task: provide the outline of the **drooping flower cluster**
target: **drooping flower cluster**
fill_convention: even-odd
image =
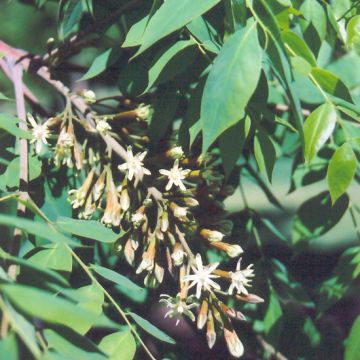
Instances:
[[[149,287],[157,287],[164,281],[165,273],[169,272],[178,284],[179,290],[175,296],[164,294],[160,300],[168,309],[166,316],[177,318],[177,324],[184,316],[195,322],[195,309],[199,309],[197,316],[197,328],[202,329],[206,324],[206,335],[209,347],[213,347],[219,329],[221,329],[231,354],[239,358],[243,352],[243,347],[231,324],[231,318],[244,320],[244,315],[225,304],[228,298],[255,303],[263,300],[248,292],[254,272],[251,265],[241,270],[239,258],[235,271],[224,271],[219,268],[219,263],[205,264],[207,248],[225,254],[231,258],[238,258],[243,252],[242,246],[224,241],[232,229],[232,223],[228,218],[222,202],[234,190],[224,181],[217,154],[200,155],[196,154],[185,155],[184,150],[171,139],[165,140],[160,147],[150,146],[148,134],[147,119],[151,112],[149,107],[141,104],[136,108],[113,114],[99,114],[90,110],[86,116],[92,121],[85,120],[85,115],[78,114],[68,102],[64,112],[40,125],[29,115],[29,120],[32,126],[36,153],[41,145],[37,143],[46,144],[52,151],[52,160],[57,167],[67,167],[76,175],[77,186],[70,190],[68,198],[78,218],[98,220],[120,234],[114,248],[133,268],[135,272],[143,276],[145,285]],[[96,95],[86,91],[83,95],[88,105],[96,103]]]

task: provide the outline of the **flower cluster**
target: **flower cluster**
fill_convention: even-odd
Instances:
[[[179,292],[173,297],[164,293],[160,300],[168,309],[166,316],[177,318],[176,324],[184,317],[196,321],[194,310],[198,308],[197,325],[200,330],[206,325],[206,335],[209,347],[213,346],[219,329],[221,329],[231,354],[240,358],[244,348],[231,323],[231,318],[244,320],[244,315],[225,304],[228,298],[255,303],[263,300],[259,297],[248,292],[253,274],[252,264],[242,270],[240,258],[234,271],[219,270],[220,263],[203,264],[207,248],[236,259],[244,252],[240,245],[225,241],[232,231],[232,223],[228,218],[222,202],[234,189],[225,183],[217,154],[185,154],[182,148],[169,139],[163,143],[161,148],[155,149],[149,143],[147,119],[151,114],[151,108],[141,104],[136,108],[113,114],[99,114],[93,111],[86,115],[92,119],[91,124],[73,110],[68,102],[64,112],[40,125],[29,115],[29,120],[34,138],[35,150],[38,154],[43,143],[52,150],[52,160],[58,168],[64,167],[74,172],[77,185],[69,191],[68,198],[76,215],[80,218],[98,220],[120,234],[113,249],[131,265],[136,273],[144,277],[145,286],[157,287],[164,281],[165,273],[169,272],[178,284]],[[96,104],[96,96],[91,91],[82,95],[88,105]],[[188,294],[194,290],[194,295]]]

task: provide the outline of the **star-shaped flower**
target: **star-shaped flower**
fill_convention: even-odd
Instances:
[[[236,270],[235,272],[230,272],[231,283],[229,287],[228,293],[231,295],[232,294],[234,289],[236,289],[238,294],[244,293],[242,294],[248,295],[248,290],[245,288],[251,286],[250,283],[253,280],[248,278],[254,277],[254,271],[252,268],[253,264],[250,264],[246,269],[242,270],[240,270],[241,264],[241,258],[240,258],[237,263]]]
[[[177,326],[183,315],[190,317],[191,321],[195,321],[195,316],[190,310],[198,305],[194,298],[194,295],[190,296],[183,300],[181,299],[179,293],[176,297],[172,297],[166,294],[161,294],[160,297],[161,297],[160,302],[165,303],[170,310],[165,314],[165,318],[169,316],[171,318],[175,316],[177,320],[175,321]]]
[[[200,298],[202,290],[213,291],[210,289],[214,288],[220,291],[220,286],[211,279],[220,277],[211,273],[216,269],[219,264],[218,262],[212,264],[207,266],[203,266],[201,255],[197,254],[195,258],[195,264],[192,263],[191,266],[193,273],[192,275],[188,275],[184,277],[184,281],[192,281],[189,287],[189,289],[195,285],[196,285],[196,298]]]
[[[176,160],[172,169],[168,170],[164,169],[160,169],[159,171],[161,175],[167,176],[169,180],[166,186],[166,191],[170,190],[173,185],[178,186],[181,190],[185,191],[186,189],[185,185],[183,184],[182,180],[186,178],[186,177],[190,171],[190,170],[186,169],[184,170],[180,167],[179,169],[179,160]]]
[[[151,172],[143,166],[143,161],[147,153],[146,151],[144,152],[139,153],[134,156],[131,145],[127,149],[127,157],[128,157],[126,162],[118,166],[119,171],[127,171],[127,178],[131,181],[134,177],[134,176],[141,180],[144,175],[151,175]]]
[[[36,153],[39,154],[44,144],[48,144],[47,140],[50,136],[50,132],[46,124],[38,124],[30,113],[27,114],[28,121],[29,121],[32,128],[32,132],[33,138],[30,143],[36,143],[35,148]]]

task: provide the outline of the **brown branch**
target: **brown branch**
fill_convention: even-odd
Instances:
[[[19,121],[19,129],[26,131],[27,129],[23,80],[22,81],[23,69],[21,65],[15,63],[15,59],[11,57],[7,57],[6,60],[13,82],[15,94],[17,113],[18,118],[23,121]],[[28,198],[28,144],[26,139],[20,138],[19,141],[19,154],[20,152],[19,160],[20,164],[19,175],[19,181],[20,201],[17,206],[17,216],[24,216],[26,208],[24,203]],[[8,250],[10,254],[17,255],[19,251],[22,232],[19,228],[15,228],[13,239],[9,244]],[[9,320],[4,312],[1,324],[1,337],[4,338],[8,332],[9,324]],[[9,266],[8,273],[11,279],[16,279],[17,271],[17,266],[13,264]]]

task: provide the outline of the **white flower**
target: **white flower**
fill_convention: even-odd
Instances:
[[[211,274],[217,267],[219,264],[218,262],[207,266],[203,266],[202,260],[200,254],[197,254],[195,258],[195,264],[190,264],[194,274],[185,276],[183,281],[192,281],[189,287],[189,289],[195,285],[197,286],[196,291],[196,298],[200,298],[202,290],[206,290],[211,291],[212,287],[220,291],[220,286],[211,279],[214,278],[218,278],[218,275]]]
[[[240,270],[241,262],[241,257],[238,261],[235,272],[230,272],[231,283],[229,287],[228,293],[231,295],[233,292],[234,288],[236,288],[238,294],[244,293],[242,294],[248,295],[248,290],[245,288],[251,286],[250,283],[252,280],[248,278],[254,277],[254,271],[252,268],[253,264],[250,264],[246,269],[242,270]]]
[[[27,117],[32,127],[32,134],[33,138],[30,143],[36,143],[35,148],[36,153],[39,154],[41,151],[44,144],[48,144],[47,140],[50,136],[50,132],[46,124],[38,124],[30,113],[29,114],[28,112]]]
[[[73,189],[68,192],[69,197],[68,198],[73,208],[75,209],[83,206],[85,202],[86,198],[86,192],[81,188],[79,189]]]
[[[190,296],[183,300],[181,299],[179,293],[176,297],[172,297],[166,294],[160,294],[161,299],[158,301],[165,303],[170,310],[165,314],[165,318],[169,316],[171,319],[174,315],[177,318],[176,323],[176,327],[180,320],[183,315],[187,316],[193,321],[195,321],[195,316],[190,310],[198,305],[193,296]]]
[[[171,255],[172,260],[173,259],[175,267],[176,266],[180,266],[183,264],[184,258],[187,254],[185,253],[181,247],[176,247]]]
[[[132,213],[131,220],[132,222],[136,223],[140,223],[144,219],[144,215],[142,213],[138,212],[137,212],[133,214]]]
[[[103,120],[99,120],[96,125],[96,130],[100,133],[104,135],[105,135],[112,129],[110,125],[109,125],[107,121]]]
[[[173,185],[178,186],[181,190],[185,191],[186,190],[185,186],[182,181],[182,180],[186,178],[186,177],[190,171],[191,170],[184,170],[181,168],[179,168],[179,162],[180,161],[176,160],[172,169],[168,170],[162,169],[159,170],[160,174],[167,176],[169,180],[166,186],[166,191],[170,190]]]
[[[121,171],[127,171],[127,179],[132,180],[134,176],[138,177],[141,180],[145,173],[145,175],[150,175],[151,173],[150,171],[143,166],[143,161],[147,153],[146,151],[141,153],[139,153],[134,156],[132,150],[131,146],[130,145],[127,149],[127,161],[123,164],[119,165],[118,168]]]

